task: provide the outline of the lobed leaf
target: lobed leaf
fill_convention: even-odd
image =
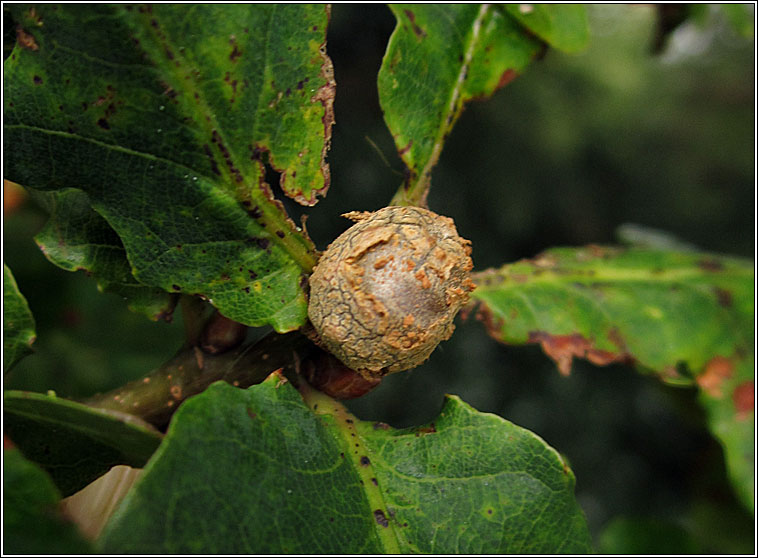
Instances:
[[[170,318],[176,305],[177,296],[155,288],[145,286],[134,278],[121,240],[105,220],[92,209],[87,195],[80,190],[71,189],[54,192],[39,192],[34,196],[49,210],[50,218],[44,228],[35,236],[35,240],[49,261],[68,271],[85,271],[96,279],[99,290],[113,293],[123,297],[131,310],[145,315],[153,321]]]
[[[711,430],[724,446],[730,476],[744,503],[753,508],[754,372],[754,277],[752,261],[700,253],[591,246],[552,249],[536,257],[475,274],[477,287],[472,296],[481,303],[479,314],[495,339],[509,344],[539,343],[564,375],[569,373],[573,357],[585,358],[598,365],[630,361],[657,374],[666,383],[698,386]]]
[[[404,4],[389,6],[398,21],[390,40],[377,78],[381,107],[399,153],[409,172],[406,183],[393,202],[399,204],[423,203],[429,185],[431,170],[438,160],[445,140],[467,101],[488,96],[517,76],[540,50],[542,44],[525,30],[506,12],[490,5],[462,4]]]
[[[3,288],[4,292],[3,301],[3,355],[4,373],[8,372],[10,368],[23,357],[32,352],[31,346],[36,339],[35,322],[26,300],[20,292],[10,269],[4,263],[4,271]]]
[[[331,398],[305,388],[305,399],[287,382],[276,375],[244,391],[219,382],[184,403],[174,416],[164,442],[99,539],[105,553],[415,553],[588,552],[589,536],[584,518],[573,496],[574,478],[565,462],[537,436],[496,416],[478,413],[455,397],[449,397],[436,423],[417,429],[395,430],[383,424],[358,421]]]
[[[125,464],[134,467],[143,466],[161,442],[162,435],[137,418],[127,414],[97,409],[51,395],[8,390],[4,394],[4,421],[5,433],[24,454],[47,471],[63,495],[67,496],[79,490],[106,472],[114,465]]]
[[[17,449],[3,449],[3,553],[14,554],[47,555],[52,554],[83,554],[89,553],[93,550],[73,525],[64,518],[59,509],[60,494],[47,474],[36,465],[26,460]]]
[[[308,237],[294,226],[264,181],[266,163],[281,173],[280,184],[286,193],[303,203],[312,204],[328,185],[328,171],[324,159],[331,132],[334,86],[330,61],[323,51],[328,10],[319,5],[47,5],[18,5],[10,6],[16,27],[17,44],[5,64],[5,135],[6,173],[9,179],[38,190],[83,189],[96,210],[120,236],[136,281],[174,293],[196,294],[207,298],[227,317],[252,326],[269,324],[282,332],[304,324],[307,309],[300,276],[311,269],[317,254]]]

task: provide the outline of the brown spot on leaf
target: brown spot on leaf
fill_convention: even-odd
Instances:
[[[243,180],[241,173],[234,165],[230,153],[224,144],[220,135],[217,130],[213,129],[211,136],[211,142],[217,146],[222,155],[231,174],[237,182],[242,182]],[[234,84],[236,88],[236,80]],[[208,154],[209,150],[205,153]]]
[[[105,130],[109,130],[110,126],[105,118],[100,118],[96,122],[98,126]]]
[[[503,318],[499,316],[495,316],[491,309],[486,304],[482,303],[479,306],[475,315],[477,319],[481,321],[484,324],[487,331],[490,336],[499,341],[503,341],[502,336],[502,329],[505,323]]]
[[[720,261],[713,259],[704,259],[697,262],[697,266],[704,271],[713,272],[723,271],[723,265]]]
[[[713,291],[716,296],[718,304],[723,307],[727,308],[731,307],[733,303],[732,294],[730,291],[718,287],[714,287]]]
[[[381,509],[378,509],[373,512],[376,523],[385,528],[389,525],[387,517]]]
[[[713,397],[722,397],[722,383],[732,377],[734,370],[734,364],[730,359],[720,356],[718,356],[711,359],[706,365],[702,374],[698,375],[696,379],[697,384],[709,395]]]
[[[233,47],[232,51],[229,56],[229,60],[233,63],[235,63],[239,58],[242,54],[237,45],[236,42],[233,42]]]
[[[749,414],[754,411],[755,386],[753,380],[749,380],[738,385],[733,392],[732,397],[737,413],[737,420],[744,420],[748,418]]]
[[[573,357],[585,358],[594,364],[602,366],[617,362],[627,361],[631,357],[623,351],[617,353],[595,348],[590,340],[577,333],[568,335],[554,335],[541,331],[534,331],[529,333],[528,343],[540,343],[545,353],[554,360],[561,374],[565,376],[570,375]]]
[[[407,9],[403,11],[411,23],[414,34],[416,35],[418,39],[422,39],[426,36],[426,32],[420,27],[416,24],[415,19],[415,14],[410,10]]]
[[[427,426],[425,426],[417,428],[416,432],[416,436],[419,436],[423,434],[428,434],[437,433],[436,428],[434,423],[431,423]]]
[[[204,144],[203,149],[205,153],[208,158],[211,165],[211,169],[213,173],[219,176],[221,175],[220,170],[216,162],[212,152],[208,144]]]
[[[399,156],[403,157],[402,156],[409,151],[413,143],[413,140],[411,139],[406,146],[405,146],[398,151]]]
[[[366,456],[361,456],[360,459],[360,464],[363,466],[367,466],[371,464],[370,459]]]
[[[43,79],[39,76],[38,75],[34,75],[33,78],[33,83],[36,85],[40,85],[43,83]]]
[[[249,216],[255,219],[258,219],[262,217],[262,212],[259,207],[258,205],[246,210]]]
[[[36,42],[35,38],[29,33],[24,30],[21,25],[17,25],[16,30],[16,36],[17,44],[21,47],[28,50],[34,51],[38,51],[39,47]]]
[[[495,89],[499,89],[510,83],[512,81],[519,75],[515,70],[511,69],[507,69],[501,76],[499,81]]]

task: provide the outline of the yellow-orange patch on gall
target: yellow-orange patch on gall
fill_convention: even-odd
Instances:
[[[419,270],[415,275],[416,279],[418,279],[421,283],[422,288],[427,289],[431,287],[431,283],[424,270]]]
[[[709,395],[713,397],[722,397],[722,384],[733,375],[734,369],[734,365],[730,359],[720,356],[711,359],[706,365],[703,372],[696,379],[697,384]]]

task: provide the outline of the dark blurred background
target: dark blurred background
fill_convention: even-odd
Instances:
[[[473,242],[475,268],[481,269],[532,256],[551,246],[617,242],[616,229],[625,222],[661,229],[703,249],[753,258],[755,251],[755,49],[752,37],[741,36],[720,10],[701,7],[699,16],[679,26],[653,55],[658,22],[653,5],[591,5],[591,43],[585,52],[569,56],[553,50],[491,99],[468,105],[450,137],[433,174],[429,208],[455,219],[460,234]],[[388,377],[375,391],[348,405],[362,419],[384,421],[401,428],[435,419],[446,393],[455,394],[479,410],[495,413],[538,434],[569,459],[577,479],[577,494],[601,552],[753,552],[753,517],[738,504],[726,483],[720,446],[706,432],[693,390],[670,388],[625,366],[599,367],[576,361],[570,378],[560,377],[554,365],[537,347],[506,347],[489,338],[480,323],[471,318],[418,369]],[[6,197],[5,258],[37,318],[36,352],[16,366],[5,387],[45,391],[53,388],[60,396],[77,397],[108,389],[144,374],[171,356],[184,338],[179,315],[173,324],[152,323],[127,311],[119,297],[98,293],[92,279],[60,270],[48,263],[31,240],[47,217],[28,201],[14,209]],[[333,7],[328,46],[337,79],[336,122],[330,156],[332,183],[328,196],[307,213],[309,232],[321,250],[350,224],[337,215],[350,210],[374,210],[386,205],[401,182],[402,166],[383,120],[375,80],[395,20],[385,5],[337,5]]]

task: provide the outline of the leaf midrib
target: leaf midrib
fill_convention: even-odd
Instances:
[[[316,258],[306,238],[276,204],[261,188],[250,181],[260,178],[245,157],[240,157],[233,143],[229,141],[215,115],[208,100],[197,83],[197,79],[180,48],[169,42],[169,37],[165,35],[165,42],[172,48],[173,60],[168,60],[161,48],[157,32],[147,19],[154,20],[160,25],[157,14],[138,14],[120,7],[122,17],[132,22],[132,27],[139,30],[142,46],[161,75],[165,77],[175,91],[182,91],[177,97],[182,113],[191,116],[200,114],[194,121],[199,129],[199,144],[213,144],[213,152],[223,160],[216,162],[222,179],[207,179],[229,193],[240,202],[251,198],[261,210],[260,222],[271,231],[289,231],[283,238],[275,234],[268,235],[274,243],[280,245],[291,258],[306,272],[311,270],[315,264]],[[229,154],[227,161],[216,144],[209,139],[204,143],[204,138],[211,138],[215,132]],[[241,180],[237,181],[229,169],[230,165],[238,170]],[[188,72],[189,79],[183,79],[182,72]],[[270,71],[267,63],[265,72]],[[193,107],[196,103],[200,108]],[[144,44],[149,40],[149,45]]]
[[[450,91],[448,103],[442,118],[441,118],[434,138],[432,150],[416,179],[417,183],[411,187],[412,190],[419,189],[424,190],[428,188],[432,169],[438,161],[444,144],[445,135],[456,119],[456,112],[460,112],[461,105],[460,101],[466,80],[467,71],[471,64],[474,52],[478,43],[479,32],[484,19],[489,12],[490,6],[486,4],[482,4],[470,27],[470,30],[465,39],[464,52],[464,58],[460,66],[455,83]],[[442,14],[449,18],[444,10]]]
[[[752,269],[739,267],[731,267],[723,271],[711,273],[691,268],[669,269],[656,273],[647,268],[629,268],[621,269],[608,266],[604,267],[576,269],[557,272],[551,269],[539,268],[539,274],[532,270],[525,270],[523,274],[516,270],[502,268],[492,274],[496,282],[492,285],[480,284],[474,292],[475,297],[477,292],[499,291],[522,288],[527,285],[540,284],[552,284],[562,288],[564,283],[574,283],[578,282],[590,284],[602,282],[623,284],[636,282],[643,283],[665,283],[675,281],[699,280],[710,277],[716,278],[720,272],[724,277],[749,276],[753,274]],[[486,270],[475,274],[474,282],[479,278],[483,278],[493,270]],[[516,277],[526,277],[522,282]],[[589,270],[592,274],[588,275]]]
[[[355,426],[360,420],[354,416],[340,403],[319,391],[304,386],[302,390],[305,403],[315,414],[330,417],[331,425],[325,427],[335,439],[343,451],[345,459],[349,459],[354,470],[361,480],[363,491],[370,508],[372,526],[385,553],[390,554],[401,554],[401,538],[396,526],[396,520],[389,515],[389,510],[380,487],[374,485],[370,479],[378,477],[373,473],[374,467],[372,459],[376,458],[364,443],[359,431]],[[373,516],[374,510],[382,510],[386,515],[388,526],[384,527],[380,526]],[[359,453],[369,458],[370,463],[366,465],[360,463],[359,458],[355,456],[356,444]]]

